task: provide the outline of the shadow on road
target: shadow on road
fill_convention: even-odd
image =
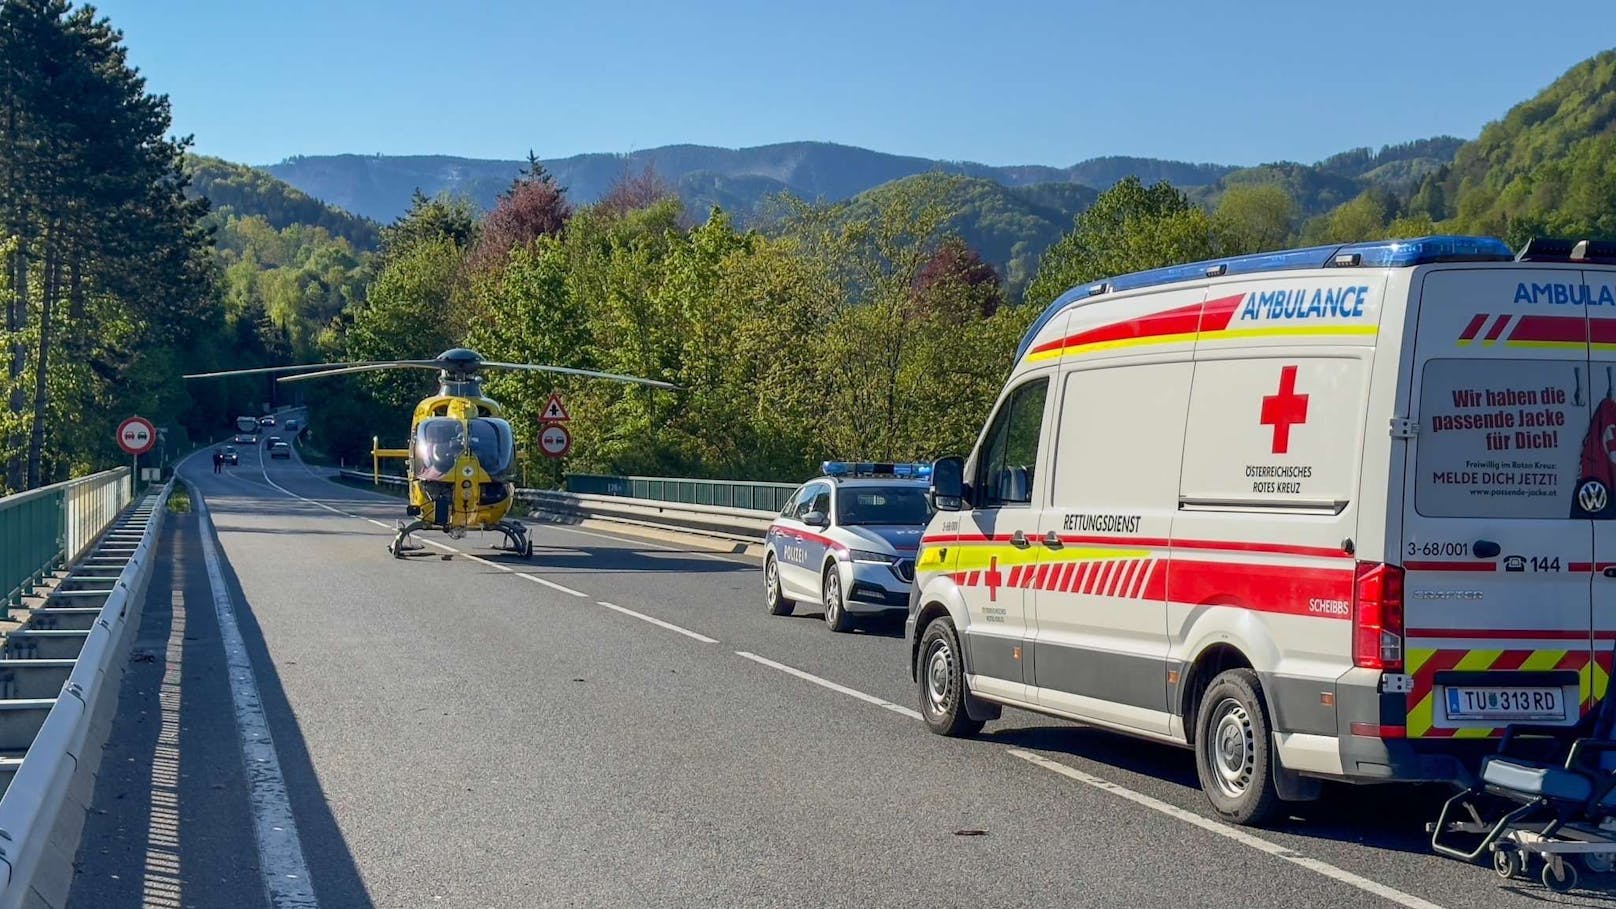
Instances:
[[[236,610],[237,625],[252,662],[260,696],[282,770],[305,857],[320,905],[369,908],[374,906],[321,786],[305,740],[266,645],[262,630],[223,547],[215,535],[222,574]]]
[[[1429,843],[1424,824],[1435,819],[1442,803],[1454,790],[1444,785],[1370,785],[1326,784],[1319,801],[1285,804],[1281,817],[1266,826],[1273,831],[1311,838],[1349,842],[1373,848],[1399,852],[1429,853]],[[1142,740],[1096,728],[1076,725],[1040,725],[990,730],[981,737],[1007,745],[1054,754],[1063,754],[1104,766],[1093,771],[1105,775],[1110,767],[1152,778],[1173,788],[1169,801],[1207,816],[1213,815],[1201,792],[1191,750]]]

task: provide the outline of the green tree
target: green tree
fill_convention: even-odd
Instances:
[[[1224,193],[1212,215],[1212,228],[1218,238],[1220,251],[1225,254],[1239,254],[1271,251],[1286,248],[1295,234],[1296,205],[1288,192],[1277,184],[1239,184],[1231,187]]]
[[[1072,287],[1100,279],[1146,269],[1209,258],[1218,252],[1211,219],[1181,192],[1163,181],[1146,188],[1137,178],[1127,177],[1099,196],[1093,206],[1078,216],[1072,229],[1045,252],[1037,274],[1025,293],[1027,302],[1041,308]]]

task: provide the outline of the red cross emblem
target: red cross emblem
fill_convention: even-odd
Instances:
[[[989,588],[990,601],[996,601],[996,589],[1003,584],[1003,578],[997,567],[997,557],[993,555],[990,559],[990,565],[983,578],[985,585]]]
[[[1306,423],[1308,395],[1295,393],[1296,376],[1298,368],[1295,364],[1282,367],[1278,394],[1262,397],[1260,424],[1273,426],[1272,452],[1279,454],[1288,453],[1291,425]]]

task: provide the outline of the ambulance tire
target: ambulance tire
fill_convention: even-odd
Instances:
[[[951,621],[943,616],[928,623],[919,644],[919,662],[918,681],[920,708],[923,720],[932,732],[951,737],[965,737],[974,735],[982,729],[985,721],[970,718],[965,701],[965,683],[960,642]]]
[[[779,576],[777,561],[772,554],[766,560],[765,571],[766,593],[766,604],[771,615],[790,615],[794,609],[795,603],[784,596]]]
[[[1280,802],[1274,782],[1271,736],[1265,702],[1257,675],[1249,669],[1231,669],[1215,677],[1202,697],[1196,719],[1196,766],[1201,787],[1217,812],[1227,820],[1240,825],[1260,825],[1274,813]]]

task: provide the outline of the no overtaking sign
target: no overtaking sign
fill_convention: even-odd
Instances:
[[[156,431],[150,421],[138,416],[132,416],[119,423],[116,435],[118,443],[126,453],[136,456],[146,453],[154,447],[156,440]]]

